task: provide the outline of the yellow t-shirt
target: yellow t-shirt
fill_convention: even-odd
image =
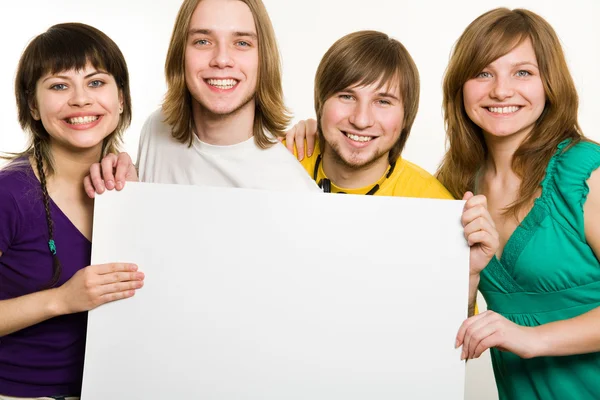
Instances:
[[[394,169],[391,175],[386,178],[386,176],[389,172],[389,168],[378,181],[366,187],[354,189],[349,189],[338,187],[331,181],[331,193],[343,192],[349,194],[367,194],[375,185],[379,185],[378,190],[373,194],[380,196],[394,196],[445,199],[454,199],[448,191],[439,181],[425,170],[410,162],[399,157],[397,161]],[[312,155],[303,159],[301,163],[307,172],[317,183],[326,177],[321,162],[316,172],[316,180],[315,177],[315,167],[320,151],[318,142]]]

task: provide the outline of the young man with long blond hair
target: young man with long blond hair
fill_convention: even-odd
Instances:
[[[295,191],[317,191],[316,186],[297,162],[275,138],[282,136],[289,119],[282,93],[280,60],[272,24],[261,0],[185,0],[180,9],[175,23],[165,66],[168,90],[162,107],[149,117],[142,130],[139,149],[138,162],[140,180],[146,182],[187,184]],[[128,155],[123,153],[118,156],[107,157],[99,164],[95,164],[85,182],[86,192],[93,198],[95,188],[101,194],[105,189],[122,188],[126,180],[136,180],[136,171]]]

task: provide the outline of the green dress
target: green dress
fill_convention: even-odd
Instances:
[[[548,164],[542,185],[542,194],[535,202],[533,207],[509,239],[499,261],[495,256],[482,272],[479,288],[491,310],[522,326],[534,326],[575,317],[600,306],[600,262],[586,241],[584,230],[583,206],[589,191],[586,181],[594,170],[600,166],[600,146],[590,142],[581,142],[565,150],[570,141],[563,141]],[[522,359],[512,353],[491,349],[492,361],[500,399],[586,400],[600,399],[600,353],[558,357],[541,357],[530,359]]]

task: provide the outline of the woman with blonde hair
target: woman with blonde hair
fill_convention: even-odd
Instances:
[[[93,202],[84,193],[82,182],[91,165],[107,153],[116,151],[123,132],[131,121],[131,106],[127,66],[121,52],[115,43],[103,33],[87,24],[70,23],[55,25],[32,40],[21,57],[16,75],[15,90],[20,125],[28,133],[30,144],[25,152],[8,157],[11,161],[0,173],[0,399],[29,398],[50,399],[77,399],[81,391],[88,310],[108,302],[130,297],[142,286],[144,277],[134,264],[116,263],[90,266]]]
[[[479,289],[485,298],[490,310],[466,320],[460,328],[456,344],[463,347],[463,358],[475,358],[490,347],[500,399],[595,399],[600,398],[600,233],[600,146],[584,137],[578,124],[578,96],[566,63],[560,42],[553,28],[543,18],[528,10],[498,8],[485,13],[472,22],[457,41],[445,75],[443,104],[449,149],[438,172],[438,178],[455,197],[469,190],[486,195],[490,212],[500,235],[500,250],[479,276]]]

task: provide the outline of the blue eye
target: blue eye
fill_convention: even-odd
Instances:
[[[339,97],[340,99],[345,100],[352,100],[353,98],[353,96],[348,94],[340,94]]]
[[[67,88],[66,84],[55,84],[50,87],[50,89],[58,91],[66,90]]]
[[[386,105],[391,105],[392,103],[388,100],[382,100],[384,99],[380,100],[379,101],[378,100],[379,104]]]
[[[201,46],[206,45],[209,43],[208,40],[204,39],[200,39],[195,41],[194,40],[194,44],[201,45]]]
[[[484,71],[482,72],[481,72],[475,77],[480,78],[487,78],[491,77],[491,73]]]
[[[94,80],[90,82],[89,85],[91,87],[97,88],[103,86],[104,84],[104,82],[100,80]]]
[[[532,75],[529,71],[523,70],[519,70],[516,75],[519,77],[527,77],[531,75]]]
[[[239,41],[238,44],[239,45],[243,47],[251,47],[251,44],[249,42],[245,41]]]

